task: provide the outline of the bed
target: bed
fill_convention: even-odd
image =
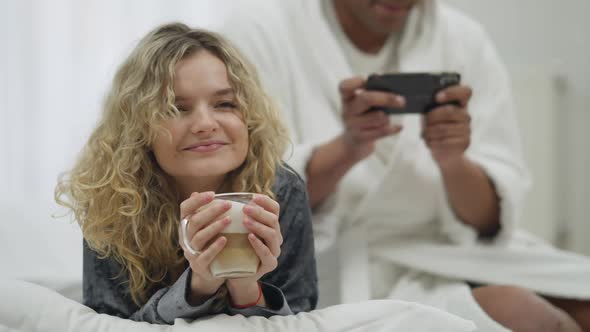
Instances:
[[[193,321],[177,319],[174,325],[155,325],[99,314],[80,303],[82,294],[82,238],[77,226],[62,219],[53,219],[37,215],[33,209],[26,209],[15,206],[0,205],[0,264],[2,268],[0,278],[0,332],[26,331],[31,332],[104,331],[141,332],[222,331],[331,331],[336,332],[353,331],[357,332],[402,331],[472,331],[476,328],[473,323],[437,309],[413,303],[390,300],[378,300],[352,304],[333,305],[307,313],[281,317],[277,316],[269,318],[219,315]]]

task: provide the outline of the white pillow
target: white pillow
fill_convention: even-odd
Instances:
[[[457,332],[472,331],[476,328],[473,323],[437,309],[413,303],[390,300],[377,300],[354,304],[345,304],[290,316],[274,316],[270,318],[219,315],[191,321],[177,319],[173,326],[151,324],[133,321],[96,313],[91,309],[67,298],[50,289],[24,281],[12,280],[0,280],[0,331],[47,332],[80,332],[87,331],[100,332],[104,331],[133,332],[183,332],[206,331],[210,332],[241,331],[277,331],[336,332],[353,331],[357,332],[404,331],[452,331]]]
[[[82,297],[82,236],[78,225],[68,217],[56,219],[52,217],[51,213],[62,213],[66,210],[60,210],[56,207],[50,209],[36,206],[32,207],[24,207],[16,205],[9,205],[3,202],[0,206],[0,264],[2,271],[0,278],[25,280],[48,287],[74,300],[81,301]]]

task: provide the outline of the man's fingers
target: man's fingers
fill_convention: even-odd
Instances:
[[[444,105],[436,108],[431,111],[425,115],[425,126],[431,126],[436,124],[445,123],[469,123],[471,120],[470,116],[466,110],[466,109],[458,107],[454,105]]]
[[[358,139],[364,142],[372,141],[399,133],[403,127],[399,125],[390,125],[388,124],[381,127],[369,130],[362,131],[357,134]]]
[[[438,93],[437,92],[436,98],[437,103],[459,102],[462,107],[466,107],[473,93],[471,87],[464,85],[455,85],[444,89]]]
[[[470,136],[470,129],[467,125],[459,123],[442,123],[427,127],[423,132],[423,137],[428,140],[437,140],[449,137],[455,137]]]
[[[348,130],[354,131],[370,129],[381,127],[390,123],[389,116],[382,112],[370,112],[355,116],[351,117],[346,123],[346,126]]]
[[[448,138],[445,138],[437,140],[433,140],[427,141],[427,145],[431,148],[436,149],[443,149],[452,148],[460,146],[465,146],[466,149],[469,145],[469,139],[465,137],[452,137]]]
[[[354,115],[360,114],[365,112],[372,107],[404,108],[405,104],[405,97],[391,93],[378,91],[374,91],[360,90],[357,94],[351,105],[352,105],[350,113]]]
[[[342,100],[346,102],[354,98],[356,90],[362,88],[365,84],[366,80],[363,77],[357,76],[341,81],[339,84],[339,89]]]

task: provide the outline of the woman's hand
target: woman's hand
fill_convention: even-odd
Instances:
[[[243,210],[245,215],[244,226],[251,232],[248,236],[249,241],[260,260],[260,264],[256,274],[252,277],[233,279],[228,279],[226,283],[233,304],[240,305],[255,303],[258,298],[259,293],[258,280],[265,274],[275,269],[278,265],[278,258],[281,252],[281,246],[283,242],[283,238],[280,230],[279,217],[280,207],[278,203],[266,195],[255,194],[251,202],[247,205],[245,205]],[[263,306],[266,304],[263,296],[257,304]]]
[[[214,198],[214,192],[204,192],[202,193],[194,193],[180,205],[181,217],[188,220],[186,231],[186,235],[191,248],[199,253],[193,255],[183,242],[183,238],[179,227],[179,241],[181,246],[184,251],[184,255],[190,265],[192,271],[191,282],[191,293],[189,296],[189,302],[194,305],[201,303],[215,293],[223,283],[225,279],[216,278],[211,274],[210,265],[219,252],[223,249],[227,241],[225,237],[221,236],[214,240],[219,235],[222,230],[230,224],[229,216],[223,217],[221,216],[231,208],[231,202],[220,200],[211,203]]]

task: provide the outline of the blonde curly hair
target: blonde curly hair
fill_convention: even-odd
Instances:
[[[158,283],[170,283],[177,279],[186,266],[177,238],[180,196],[172,180],[159,166],[150,148],[162,121],[180,115],[174,104],[173,84],[176,64],[183,58],[201,51],[208,51],[226,64],[230,84],[235,93],[237,104],[248,130],[248,153],[242,165],[226,176],[226,185],[233,191],[258,192],[274,197],[271,191],[277,169],[281,167],[281,158],[288,143],[286,129],[274,104],[264,92],[254,69],[230,44],[218,35],[209,31],[190,28],[184,24],[174,23],[158,27],[144,37],[117,71],[105,103],[101,121],[91,135],[74,167],[59,178],[55,193],[55,200],[72,211],[89,246],[103,257],[112,257],[120,263],[128,278],[131,297],[137,305],[147,302],[148,292]]]

